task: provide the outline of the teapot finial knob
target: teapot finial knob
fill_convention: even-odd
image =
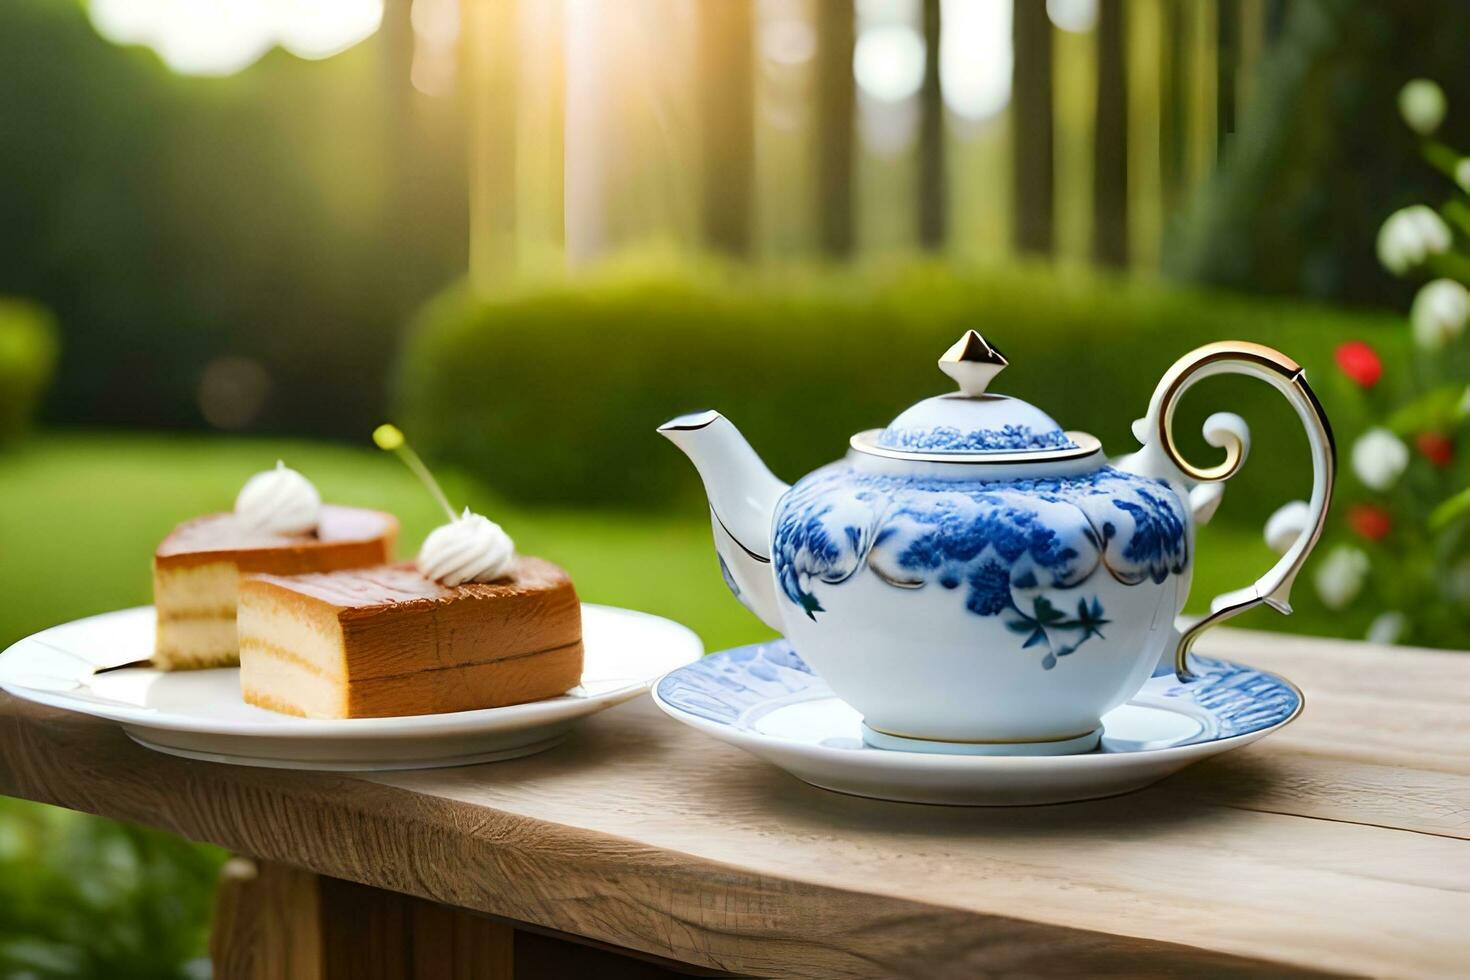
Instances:
[[[979,397],[985,394],[987,386],[1002,369],[1008,365],[1007,359],[975,330],[970,329],[942,355],[938,362],[939,368],[956,381],[966,397]]]

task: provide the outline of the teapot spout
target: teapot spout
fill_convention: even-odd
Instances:
[[[712,410],[674,417],[657,430],[690,458],[701,476],[709,502],[715,544],[727,585],[739,600],[769,627],[782,631],[770,554],[771,531],[776,505],[789,487],[773,475],[736,427],[721,414]]]

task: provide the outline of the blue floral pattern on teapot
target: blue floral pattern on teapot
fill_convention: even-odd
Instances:
[[[1105,467],[1075,476],[974,482],[860,472],[844,461],[822,468],[797,483],[779,504],[773,535],[775,574],[782,594],[814,621],[824,611],[815,586],[841,587],[865,567],[886,584],[900,589],[940,588],[959,592],[965,609],[978,617],[1006,616],[1006,626],[1020,637],[1020,648],[1045,647],[1041,665],[1048,670],[1101,632],[1108,622],[1102,602],[1085,588],[1094,575],[1105,574],[1126,585],[1163,581],[1189,567],[1188,519],[1180,500],[1164,481]]]
[[[980,452],[1025,451],[1043,449],[1076,448],[1071,439],[1060,428],[1039,432],[1027,425],[1012,424],[993,429],[962,430],[953,426],[937,426],[930,428],[909,428],[889,427],[880,434],[877,444],[885,448],[948,452]]]

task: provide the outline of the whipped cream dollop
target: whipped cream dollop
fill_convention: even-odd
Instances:
[[[255,474],[246,483],[237,497],[234,510],[237,519],[250,530],[283,535],[299,535],[314,532],[320,520],[321,498],[313,484],[299,472],[286,467],[279,459],[274,469]]]
[[[481,515],[473,513],[466,508],[461,517],[436,529],[425,540],[416,559],[420,573],[449,587],[471,582],[489,582],[504,577],[510,570],[515,558],[514,543],[508,534],[496,523]]]

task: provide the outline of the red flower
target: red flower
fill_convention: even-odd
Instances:
[[[1343,343],[1335,350],[1335,359],[1340,369],[1354,382],[1364,388],[1371,388],[1380,380],[1383,370],[1382,362],[1375,350],[1366,342],[1356,340]]]
[[[1454,445],[1452,440],[1442,433],[1433,431],[1426,431],[1418,434],[1415,438],[1415,444],[1420,453],[1435,466],[1442,468],[1449,466],[1454,460]]]
[[[1349,508],[1347,516],[1348,523],[1353,532],[1365,539],[1372,541],[1380,540],[1389,534],[1392,528],[1392,519],[1387,510],[1379,506],[1371,504],[1358,504]]]

